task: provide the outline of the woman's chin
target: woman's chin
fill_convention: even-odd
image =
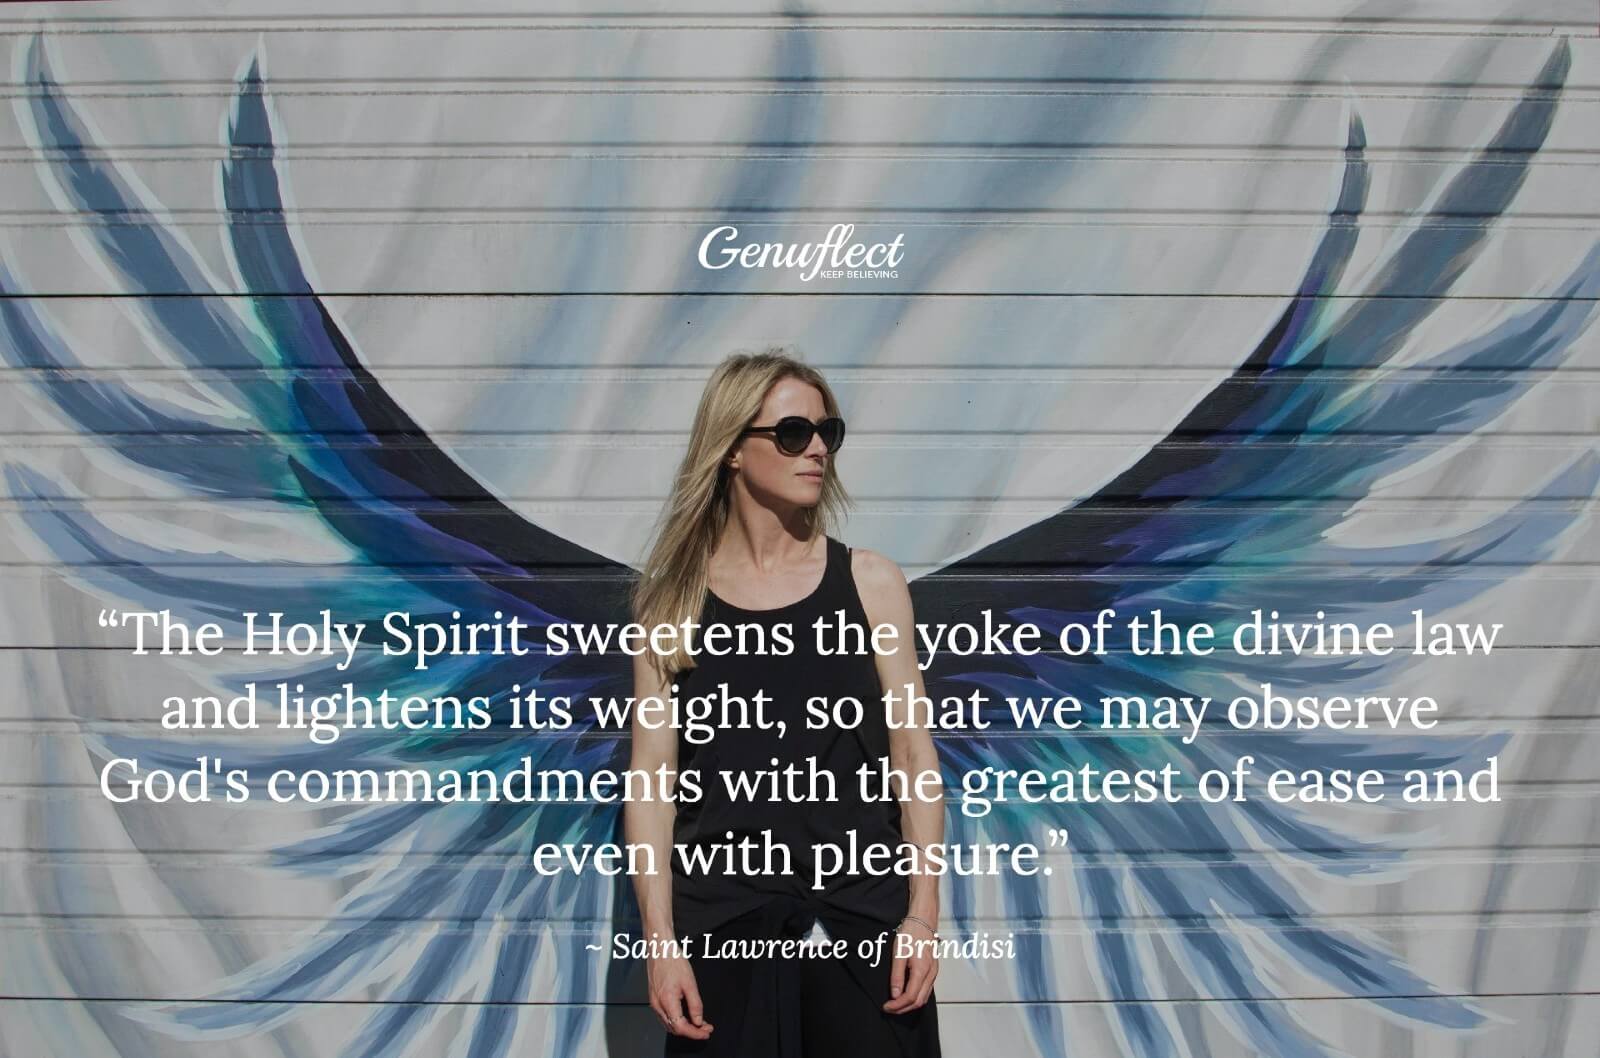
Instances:
[[[798,490],[798,494],[793,501],[802,506],[814,506],[821,500],[822,488],[820,481],[813,487],[803,487]]]

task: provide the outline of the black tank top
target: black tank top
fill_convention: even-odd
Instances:
[[[890,745],[875,657],[870,651],[870,625],[853,579],[850,548],[828,535],[825,571],[818,586],[805,598],[775,609],[749,610],[731,605],[708,591],[701,623],[790,625],[794,651],[788,654],[696,654],[697,667],[676,674],[680,703],[728,685],[728,693],[752,700],[760,689],[768,694],[767,717],[786,721],[786,731],[731,728],[719,729],[711,741],[696,745],[679,732],[679,769],[698,768],[703,795],[699,801],[676,804],[674,845],[718,845],[749,836],[760,848],[762,830],[772,831],[772,842],[790,847],[792,875],[757,876],[684,871],[676,852],[672,857],[674,930],[681,936],[698,936],[757,908],[785,933],[796,934],[819,917],[830,935],[849,936],[898,924],[908,908],[909,879],[902,875],[835,874],[821,890],[813,889],[812,843],[833,842],[845,850],[853,827],[859,848],[880,842],[897,851],[902,836],[899,800],[863,801],[857,769],[864,763],[886,768]],[[835,801],[797,802],[730,798],[721,774],[722,769],[749,771],[794,763],[803,777],[813,756],[819,770],[833,773]],[[847,695],[862,703],[863,723],[851,729],[829,723],[820,730],[807,730],[807,699],[823,696],[829,706]],[[819,654],[814,622],[823,617],[833,629],[847,622],[867,631],[868,653]],[[836,630],[825,641],[834,650],[840,645]]]

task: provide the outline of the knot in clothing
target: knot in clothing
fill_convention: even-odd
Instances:
[[[881,1009],[889,999],[894,955],[894,932],[869,918],[842,913],[798,896],[779,894],[704,936],[691,938],[690,960],[712,1035],[703,1041],[669,1034],[664,1054],[769,1058],[936,1058],[940,1055],[936,1004],[932,994],[923,1006],[895,1015]],[[789,940],[805,937],[819,920],[834,945],[821,945],[815,953],[726,956],[719,946],[734,947],[741,940]]]

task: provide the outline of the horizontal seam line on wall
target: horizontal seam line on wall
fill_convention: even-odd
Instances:
[[[1488,992],[1372,993],[1330,995],[1198,996],[1187,998],[1048,999],[964,1000],[939,997],[939,1007],[970,1006],[1096,1005],[1109,1006],[1130,1004],[1153,1005],[1188,1004],[1335,1002],[1368,1003],[1385,1000],[1415,1000],[1442,1001],[1462,999],[1588,997],[1600,995],[1600,991],[1576,990],[1555,992]],[[204,1004],[356,1006],[545,1007],[557,1008],[576,1007],[649,1007],[648,1002],[634,1001],[565,1002],[550,1000],[318,999],[102,996],[56,996],[0,993],[0,1002],[118,1003],[175,1004]]]

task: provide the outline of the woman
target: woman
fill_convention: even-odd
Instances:
[[[751,702],[765,692],[768,717],[785,720],[785,731],[725,726],[709,741],[687,741],[680,730],[634,723],[631,767],[652,774],[697,770],[701,796],[630,801],[625,807],[626,840],[653,845],[660,871],[634,877],[645,938],[685,942],[648,960],[650,1002],[668,1032],[664,1053],[762,1057],[939,1056],[933,941],[938,920],[938,878],[924,874],[839,874],[818,890],[812,885],[812,844],[846,844],[853,829],[860,844],[932,846],[943,841],[943,800],[919,800],[896,784],[888,797],[864,797],[857,769],[870,764],[872,776],[891,768],[912,777],[940,767],[927,729],[908,729],[904,687],[924,693],[916,656],[912,605],[905,578],[894,562],[872,551],[848,548],[827,531],[847,500],[833,458],[845,434],[836,399],[819,371],[776,350],[731,356],[718,366],[705,387],[661,527],[633,597],[634,616],[645,625],[788,625],[793,652],[721,653],[682,648],[670,655],[643,652],[635,662],[635,696],[688,699],[720,687]],[[791,874],[685,872],[673,846],[708,847],[748,837],[760,848],[762,831],[792,853]],[[773,759],[804,774],[830,772],[836,801],[731,799],[721,775],[773,767]],[[705,959],[703,938],[801,938],[819,921],[838,955]],[[898,631],[891,648],[861,653],[819,652],[813,620],[837,629],[843,619],[867,630],[888,623]],[[851,695],[864,705],[864,722],[806,731],[806,701],[821,696],[832,702]],[[883,688],[900,689],[889,717],[883,709]],[[876,938],[884,944],[876,961],[859,946]]]

